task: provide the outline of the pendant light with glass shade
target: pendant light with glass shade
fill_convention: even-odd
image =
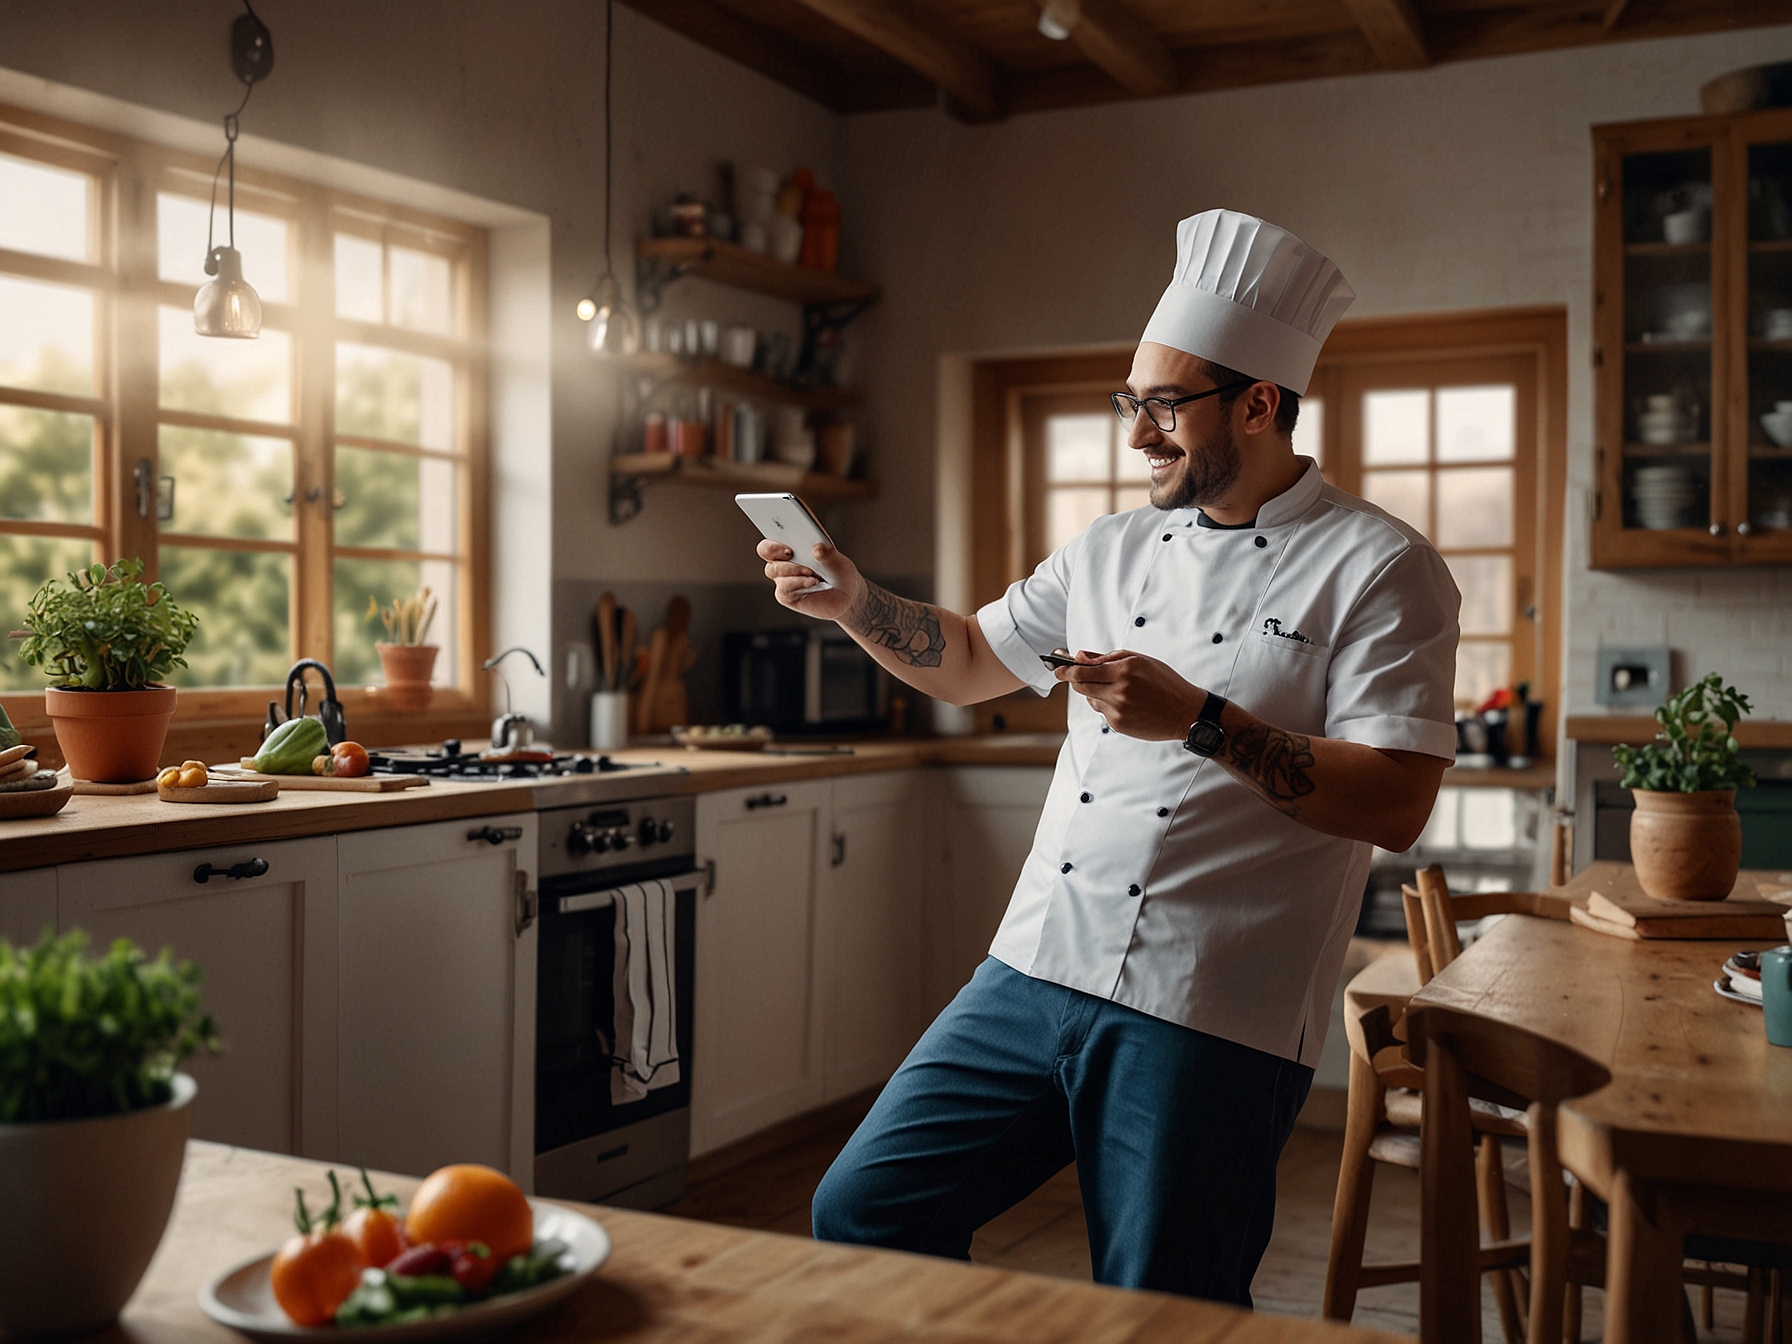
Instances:
[[[232,29],[232,68],[246,89],[237,109],[223,118],[227,146],[214,175],[208,225],[205,273],[216,278],[199,288],[194,301],[195,331],[201,336],[246,339],[259,338],[262,320],[261,300],[243,277],[241,256],[234,246],[234,153],[238,130],[238,117],[246,105],[256,83],[271,71],[274,59],[270,32],[245,0],[245,13],[237,18]],[[218,177],[228,168],[228,244],[213,247]]]
[[[587,344],[593,355],[602,358],[633,355],[639,348],[639,322],[633,309],[623,297],[620,283],[614,273],[611,258],[612,168],[613,0],[605,0],[604,151],[604,272],[594,288],[577,306],[578,317],[587,323]]]

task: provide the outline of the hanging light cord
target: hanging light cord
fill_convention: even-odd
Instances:
[[[612,115],[613,83],[613,0],[606,0],[604,127],[605,133],[605,278],[613,278],[611,242],[612,147],[613,137]]]
[[[213,249],[213,233],[218,180],[228,162],[230,168],[228,198],[229,246],[234,250],[234,148],[238,134],[240,114],[252,95],[254,84],[249,82],[246,86],[244,96],[237,109],[223,118],[227,147],[214,172],[208,221],[208,234],[207,251],[208,273],[212,273],[210,260]]]

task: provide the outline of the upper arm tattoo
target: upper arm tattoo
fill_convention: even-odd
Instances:
[[[863,600],[848,613],[845,621],[851,629],[873,643],[890,650],[908,665],[916,667],[938,667],[942,663],[945,641],[937,611],[926,604],[898,597],[868,582]]]
[[[1312,793],[1315,787],[1308,773],[1314,763],[1310,737],[1251,721],[1228,735],[1222,758],[1247,785],[1268,803],[1292,818],[1299,816],[1299,800]]]

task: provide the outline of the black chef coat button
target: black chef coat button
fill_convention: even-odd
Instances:
[[[1260,535],[1255,538],[1255,543],[1256,547],[1261,548],[1267,547],[1267,541],[1266,537]]]
[[[1135,617],[1134,623],[1135,627],[1141,627],[1147,622],[1143,616]]]
[[[1093,801],[1093,797],[1092,793],[1084,791],[1080,796],[1080,801],[1086,804]]]
[[[1061,864],[1061,873],[1069,873],[1072,869],[1072,864],[1069,862],[1065,862]]]
[[[1141,896],[1142,888],[1137,884],[1131,884],[1128,889],[1129,896],[1136,897]]]
[[[1223,642],[1223,634],[1220,632],[1215,632],[1212,637],[1212,642],[1215,644],[1219,644]]]
[[[1100,730],[1104,734],[1109,733],[1112,727],[1104,722]]]
[[[1157,816],[1160,818],[1168,817],[1171,810],[1167,807],[1160,807],[1157,811]]]
[[[1172,539],[1172,534],[1167,533],[1162,535],[1161,541],[1167,542]]]

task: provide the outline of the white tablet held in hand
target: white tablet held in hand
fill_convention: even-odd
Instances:
[[[735,501],[760,530],[763,536],[789,546],[794,554],[794,561],[813,570],[821,581],[806,591],[813,592],[833,588],[833,576],[813,559],[813,547],[818,544],[833,545],[831,538],[805,503],[796,495],[789,493],[743,493],[735,495]]]

